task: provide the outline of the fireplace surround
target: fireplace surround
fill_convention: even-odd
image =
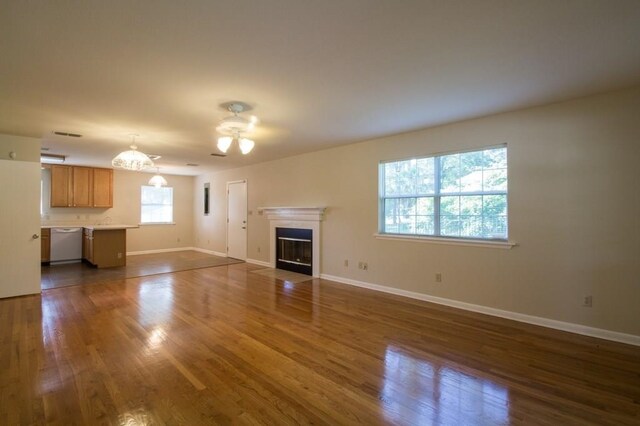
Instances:
[[[321,225],[326,207],[262,207],[257,209],[261,214],[265,214],[269,220],[270,236],[270,266],[277,269],[276,234],[276,228],[283,228],[307,230],[311,232],[311,271],[309,275],[316,277],[320,277],[321,229]]]

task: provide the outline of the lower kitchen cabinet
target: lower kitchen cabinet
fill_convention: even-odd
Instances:
[[[122,266],[126,265],[126,229],[105,230],[89,229],[85,228],[83,238],[83,259],[99,268]]]
[[[50,237],[51,233],[49,228],[41,228],[41,263],[46,263],[50,262],[50,251],[51,253]]]

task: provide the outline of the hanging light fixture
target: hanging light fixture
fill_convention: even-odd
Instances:
[[[217,145],[218,149],[224,153],[228,151],[233,141],[237,141],[241,152],[245,155],[252,151],[255,145],[254,141],[243,136],[243,134],[252,131],[259,120],[254,116],[248,119],[238,114],[251,109],[250,105],[240,102],[232,102],[221,105],[227,108],[234,115],[225,118],[220,122],[216,129],[219,133],[225,135],[218,138]]]
[[[131,134],[132,142],[130,146],[131,150],[122,152],[115,157],[112,161],[112,166],[124,169],[138,171],[154,166],[153,161],[145,154],[137,150],[137,146],[135,144],[135,140],[136,134]]]
[[[159,167],[156,167],[157,171],[155,175],[149,180],[148,184],[156,187],[157,188],[168,185],[167,181],[164,177],[159,174]]]

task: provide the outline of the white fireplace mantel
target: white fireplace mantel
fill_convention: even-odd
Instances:
[[[323,217],[326,207],[292,207],[258,207],[258,211],[262,214],[266,214],[269,220],[278,220],[282,219],[319,221],[323,220]]]
[[[273,269],[276,265],[276,252],[275,248],[276,240],[276,228],[291,228],[310,229],[312,232],[312,277],[320,277],[321,223],[326,207],[259,207],[258,210],[262,214],[266,214],[269,221],[270,235],[270,264]]]

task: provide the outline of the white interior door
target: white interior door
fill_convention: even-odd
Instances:
[[[247,183],[244,179],[243,181],[229,182],[227,185],[227,204],[228,208],[227,215],[227,256],[235,259],[246,260],[247,246]]]
[[[0,273],[0,298],[36,293],[40,293],[40,252],[41,248],[40,237],[40,185],[41,169],[39,163],[13,160],[0,160],[0,196],[3,201],[0,210]]]

